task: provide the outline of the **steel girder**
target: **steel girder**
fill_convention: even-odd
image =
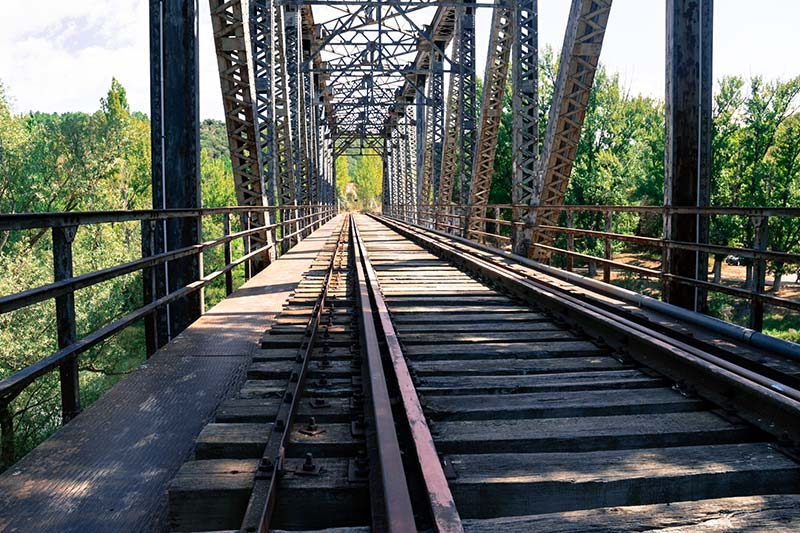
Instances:
[[[475,30],[475,11],[468,1],[460,17],[458,40],[459,54],[459,61],[460,115],[461,119],[460,132],[460,152],[457,178],[459,183],[459,203],[464,206],[468,202],[472,178],[473,160],[476,146],[477,102],[476,59]]]
[[[557,225],[560,213],[558,207],[563,205],[582,130],[607,25],[612,0],[573,0],[566,33],[542,150],[541,170],[532,190],[529,204],[549,208],[531,212],[526,220],[534,225]],[[554,238],[551,232],[535,230],[532,236],[532,244],[552,245]],[[529,256],[540,261],[549,261],[550,250],[531,245]]]
[[[441,175],[441,182],[437,205],[437,228],[441,230],[444,214],[452,210],[454,186],[458,185],[455,202],[462,204],[466,204],[471,178],[472,164],[475,142],[476,87],[475,66],[475,30],[474,9],[470,7],[461,7],[456,9],[456,28],[452,54],[455,65],[451,72],[448,94],[445,124],[445,135],[442,152]]]
[[[494,10],[487,62],[477,144],[473,166],[473,176],[470,191],[470,206],[467,224],[467,237],[480,241],[485,231],[486,204],[488,204],[499,130],[508,71],[509,59],[514,34],[513,27],[513,9],[501,7],[498,0],[498,7]]]
[[[301,115],[300,116],[301,96],[300,69],[301,54],[300,23],[300,13],[296,6],[286,5],[284,13],[285,19],[286,73],[289,113],[292,135],[291,141],[293,158],[292,163],[294,182],[294,190],[295,196],[291,202],[296,204],[301,203],[304,195],[304,169],[301,140],[303,135]]]
[[[288,82],[284,17],[284,8],[276,3],[273,6],[273,72],[274,78],[273,95],[275,134],[275,170],[279,203],[283,205],[292,205],[295,201],[295,183],[293,139],[293,133],[290,115],[290,103],[288,89]],[[282,228],[283,234],[294,233],[295,224],[284,224]],[[293,218],[290,212],[284,208],[281,213],[282,220]],[[284,252],[292,245],[288,240],[284,240],[281,247]]]
[[[534,193],[534,187],[537,181],[537,169],[539,153],[538,56],[538,45],[537,0],[519,0],[516,4],[514,13],[515,23],[515,36],[512,57],[512,71],[513,151],[512,204],[534,206],[538,198]],[[513,247],[515,252],[521,255],[526,255],[532,238],[532,228],[515,225],[513,229]],[[516,208],[512,213],[513,222],[533,223],[530,214],[527,213],[520,218]]]
[[[409,106],[405,108],[405,119],[403,123],[404,135],[404,161],[405,171],[404,175],[405,179],[403,189],[404,219],[415,221],[413,215],[413,206],[416,202],[417,190],[417,182],[416,149],[417,145],[416,134],[416,125],[412,118],[415,111],[414,107]]]
[[[436,229],[441,230],[443,222],[444,213],[451,209],[453,187],[455,179],[457,160],[458,155],[457,150],[461,135],[460,131],[463,116],[461,112],[460,91],[460,73],[453,72],[450,77],[446,107],[445,124],[445,132],[443,144],[440,174],[440,186],[436,203]],[[460,62],[460,48],[457,39],[453,46],[453,54],[455,62]],[[457,33],[460,33],[461,20],[457,18]]]
[[[389,109],[411,105],[431,71],[430,54],[434,41],[446,44],[452,39],[455,9],[461,4],[472,4],[472,0],[457,0],[444,7],[429,1],[367,1],[358,3],[341,0],[328,0],[308,2],[298,0],[287,4],[304,5],[323,5],[336,14],[316,26],[317,43],[308,61],[323,60],[311,67],[311,72],[325,77],[327,83],[324,95],[333,108],[331,126],[337,154],[353,153],[360,154],[375,148],[381,156],[383,140],[387,132],[386,119]],[[443,56],[441,69],[442,73],[451,72],[455,68],[450,58]],[[432,24],[423,26],[418,20],[434,10]]]
[[[430,111],[430,126],[432,143],[430,147],[432,151],[431,168],[432,204],[434,204],[440,193],[441,178],[442,152],[444,140],[444,75],[443,68],[445,43],[437,42],[432,52],[430,82],[430,98],[428,103]]]
[[[422,90],[416,94],[414,112],[416,124],[416,143],[415,147],[416,155],[416,163],[417,193],[413,202],[418,206],[423,204],[424,192],[425,144],[427,138],[426,115],[424,87],[425,83],[423,79],[422,84]],[[416,223],[422,223],[419,218]]]
[[[266,190],[267,200],[272,206],[277,204],[275,173],[275,141],[273,95],[273,73],[272,69],[273,51],[272,30],[273,32],[272,0],[252,0],[250,6],[250,19],[254,70],[258,137],[261,155],[261,170]]]
[[[267,206],[266,188],[261,166],[261,149],[255,121],[256,113],[252,66],[253,68],[250,32],[250,27],[245,18],[241,0],[210,0],[211,19],[218,65],[234,180],[238,204],[244,206]],[[246,223],[255,226],[269,224],[269,214],[261,211],[250,213]],[[257,233],[250,239],[256,247],[261,247],[272,243],[271,232]],[[274,249],[270,249],[269,253],[256,263],[256,269],[260,269],[274,259]]]

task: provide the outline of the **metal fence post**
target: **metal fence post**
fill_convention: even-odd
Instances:
[[[610,239],[607,234],[604,238],[604,259],[609,262],[612,258],[612,248]],[[605,226],[604,230],[608,235],[612,230],[612,211],[604,211],[604,218]],[[611,266],[606,262],[603,267],[603,279],[605,283],[611,283]]]
[[[242,231],[246,231],[250,229],[250,212],[247,210],[241,218]],[[250,254],[250,238],[248,234],[242,237],[244,251],[244,255]],[[244,261],[244,274],[245,280],[249,280],[251,276],[251,264],[250,260]]]
[[[566,235],[567,247],[567,252],[574,252],[574,234],[568,231]],[[567,228],[572,229],[574,228],[574,212],[569,209],[566,213]],[[570,254],[566,254],[566,270],[572,272],[574,268],[574,256]]]
[[[202,280],[204,276],[204,253],[202,250],[197,253],[198,281]],[[201,286],[198,292],[199,304],[199,314],[202,316],[205,312],[205,287]],[[203,242],[202,231],[202,213],[196,216],[196,222],[199,234],[199,242]]]
[[[62,420],[65,424],[81,412],[80,402],[79,377],[77,362],[77,358],[73,356],[59,365],[62,411]],[[54,282],[73,278],[73,265],[72,244],[76,234],[77,226],[53,227],[52,233],[54,278]],[[76,342],[76,331],[74,297],[74,293],[70,292],[55,298],[58,342],[59,350],[71,345]]]
[[[13,464],[15,455],[13,419],[7,402],[0,405],[0,432],[2,435],[0,438],[0,458],[2,461],[2,468],[8,468]]]
[[[156,352],[159,346],[159,331],[158,310],[154,310],[144,318],[145,332],[146,357],[148,358]],[[142,257],[148,257],[155,254],[156,246],[155,242],[156,234],[156,221],[152,220],[141,220]],[[156,276],[154,272],[154,267],[150,267],[142,269],[143,296],[143,304],[149,304],[158,298],[158,293],[156,283]]]
[[[766,261],[762,258],[756,258],[753,262],[752,283],[751,291],[753,296],[751,300],[750,328],[760,332],[763,328],[763,324],[764,304],[760,297],[763,292],[766,279]],[[760,216],[750,219],[755,229],[754,240],[754,249],[758,251],[765,251],[767,247],[768,235],[768,218]]]
[[[231,249],[231,241],[226,241],[223,246],[224,248],[224,265],[227,267],[232,262]],[[232,270],[228,270],[225,274],[225,278],[226,296],[231,294],[233,291],[233,283]],[[223,226],[224,236],[227,237],[231,234],[231,228],[230,213],[226,212],[223,216]]]

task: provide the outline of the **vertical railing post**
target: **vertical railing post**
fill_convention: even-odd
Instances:
[[[499,206],[495,206],[494,211],[494,220],[495,218],[494,227],[494,233],[498,236],[495,240],[496,246],[498,248],[503,248],[502,239],[498,238],[502,234],[501,227],[502,227],[500,223],[501,217],[501,209]]]
[[[62,410],[62,420],[65,424],[80,413],[80,397],[77,358],[73,356],[63,361],[59,366]],[[54,281],[59,281],[73,278],[73,264],[72,245],[78,226],[65,226],[63,227],[54,227],[52,231],[53,251]],[[61,350],[76,342],[76,325],[74,299],[74,291],[69,293],[56,297],[56,313],[58,346]]]
[[[766,261],[761,257],[756,257],[753,262],[752,280],[751,293],[752,291],[750,322],[750,328],[760,332],[763,328],[763,322],[764,306],[763,301],[760,297],[763,291],[766,280]],[[763,216],[758,216],[751,219],[754,229],[754,243],[753,248],[758,251],[765,251],[767,247],[768,237],[768,218]]]
[[[231,228],[230,213],[226,211],[223,215],[223,225],[224,237],[228,237],[231,233]],[[229,266],[232,260],[231,247],[231,241],[226,241],[223,246],[224,252],[224,265]],[[228,270],[225,274],[225,278],[226,296],[231,294],[233,291],[233,280],[232,271]]]
[[[242,230],[246,231],[250,229],[250,215],[249,211],[245,211],[245,214],[241,216],[241,222]],[[250,260],[244,261],[244,273],[245,281],[249,280],[251,276],[251,264]],[[244,255],[250,254],[250,240],[249,235],[245,235],[242,239],[244,251]]]
[[[287,224],[286,220],[291,217],[291,210],[286,208],[281,210],[281,251],[283,255],[288,251],[291,246],[290,241],[286,239],[287,231],[291,233],[291,225]]]
[[[145,337],[146,357],[148,358],[154,354],[159,348],[159,327],[158,310],[154,310],[147,315],[144,319],[145,329]],[[142,257],[148,257],[156,254],[156,235],[157,225],[155,220],[141,220]],[[149,304],[158,298],[157,281],[155,270],[157,268],[163,268],[162,264],[156,266],[144,268],[142,272],[143,296],[144,304]]]
[[[611,240],[607,234],[604,238],[604,259],[609,262],[612,258],[612,251]],[[612,230],[612,211],[603,211],[605,225],[604,230],[608,235]],[[603,279],[605,283],[611,283],[611,265],[604,263],[603,272]]]
[[[204,276],[204,253],[201,249],[197,255],[198,274],[199,276],[198,280],[201,280]],[[202,315],[205,313],[205,288],[201,287],[198,292],[199,302],[199,314]],[[199,241],[203,243],[202,230],[202,213],[196,216],[196,227],[200,229]]]
[[[572,232],[568,231],[566,235],[567,245],[567,252],[574,252],[575,249],[574,244],[574,235]],[[572,210],[567,210],[566,215],[567,228],[570,230],[574,228],[574,214]],[[572,272],[574,268],[574,257],[571,253],[566,255],[566,270]]]
[[[0,432],[2,435],[0,438],[0,456],[2,467],[7,468],[13,464],[15,455],[13,419],[7,402],[0,404]]]

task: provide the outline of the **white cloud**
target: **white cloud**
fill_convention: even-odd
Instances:
[[[16,112],[33,110],[57,112],[72,111],[94,112],[110,86],[112,77],[116,77],[126,89],[133,110],[149,113],[149,51],[148,0],[129,0],[121,2],[106,0],[82,0],[76,3],[53,0],[37,0],[24,9],[4,10],[2,17],[3,31],[0,35],[0,78],[11,94]],[[200,0],[201,116],[222,118],[221,99],[211,32],[208,2]]]

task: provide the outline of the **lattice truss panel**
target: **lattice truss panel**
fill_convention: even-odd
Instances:
[[[543,207],[559,207],[563,205],[583,125],[602,46],[611,6],[613,0],[573,0],[561,58],[568,58],[568,63],[562,62],[557,75],[553,100],[542,150],[541,179],[535,182],[528,205],[539,205]],[[528,221],[539,226],[557,226],[560,211],[556,209],[544,209],[530,215]],[[543,230],[533,233],[533,243],[551,245],[554,238],[551,232]],[[550,252],[545,248],[533,246],[528,253],[531,257],[541,260],[549,260]]]
[[[473,178],[470,194],[470,206],[468,224],[468,237],[479,240],[484,234],[485,226],[486,207],[488,203],[500,124],[513,35],[513,9],[501,7],[498,0],[498,7],[494,10],[487,63],[477,145],[473,167]]]
[[[240,1],[210,0],[211,19],[217,57],[235,186],[238,203],[244,206],[267,206],[266,186],[261,170],[261,153],[255,119],[256,110],[252,80],[253,76],[251,59],[252,55],[249,26]],[[263,225],[269,221],[268,213],[251,213],[251,225]],[[253,236],[256,245],[261,246],[270,243],[271,235],[267,233]]]

